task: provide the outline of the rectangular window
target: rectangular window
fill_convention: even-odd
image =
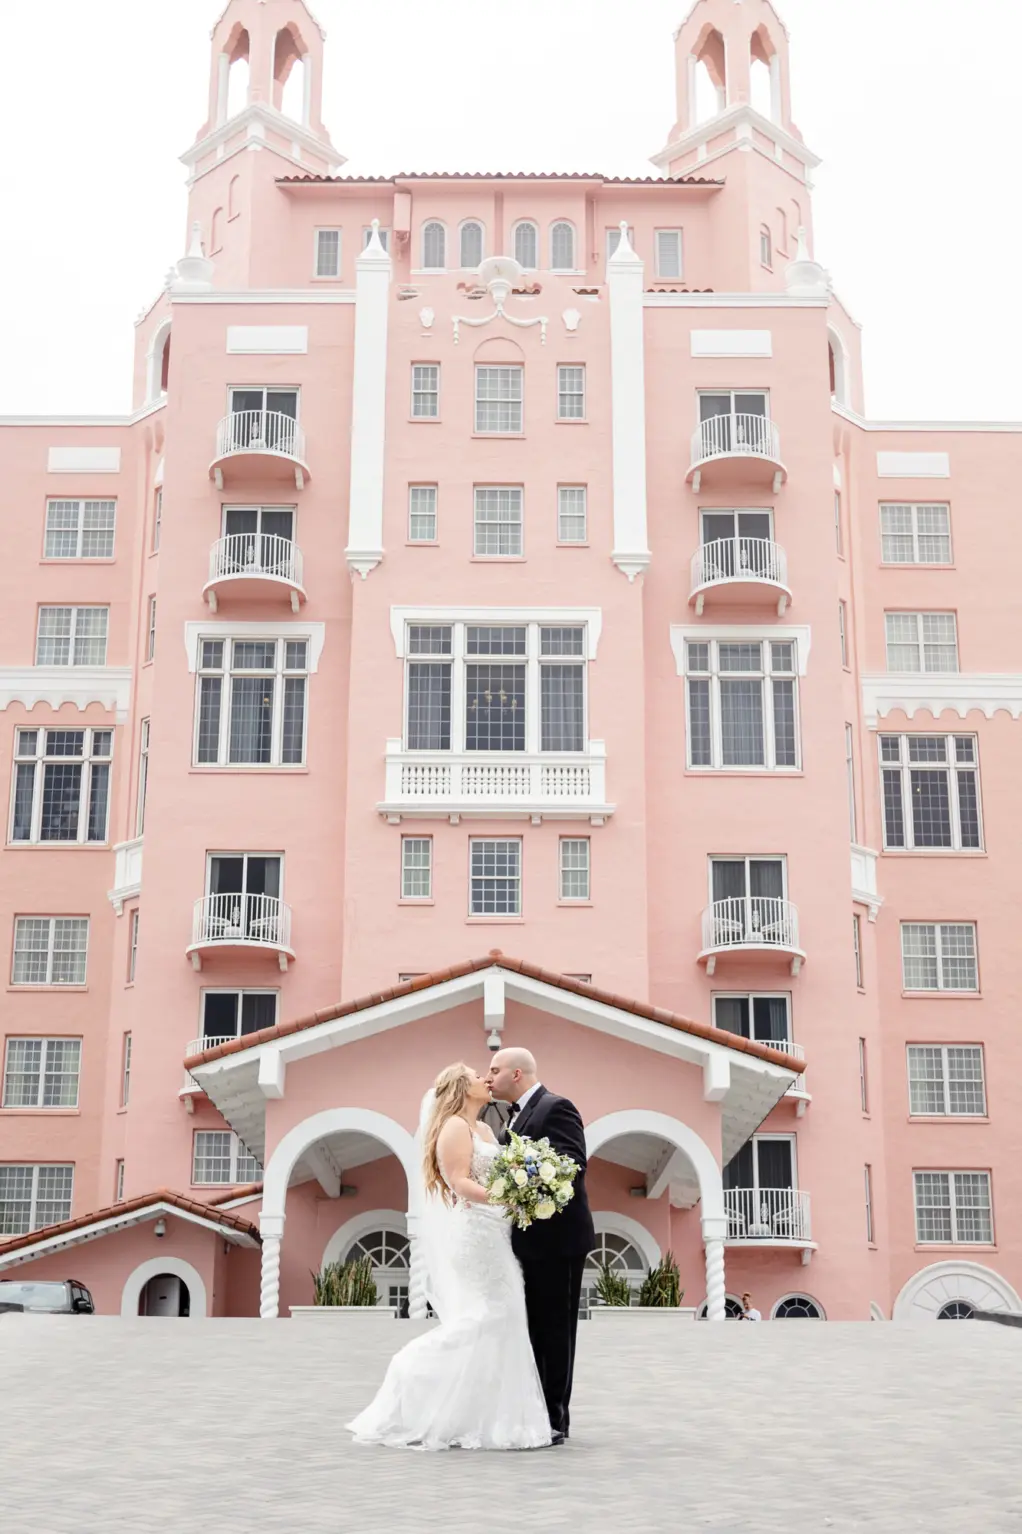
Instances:
[[[977,737],[969,735],[879,735],[885,850],[970,850],[982,847]]]
[[[858,1043],[860,1094],[861,1109],[863,1113],[869,1113],[869,1097],[867,1063],[867,1042],[864,1037],[860,1037]]]
[[[854,764],[854,728],[852,724],[845,722],[845,747],[846,771],[849,805],[850,836],[853,843],[857,843],[857,819]]]
[[[501,434],[517,434],[523,431],[523,368],[519,366],[487,366],[477,365],[475,371],[475,429],[476,433]]]
[[[102,607],[42,606],[39,610],[35,664],[41,666],[106,666],[109,608]]]
[[[688,766],[692,768],[738,769],[779,769],[799,767],[799,739],[795,641],[757,641],[691,641],[686,644],[686,675],[688,722]]]
[[[163,488],[161,486],[156,488],[154,495],[154,509],[151,547],[151,551],[154,555],[159,552],[161,536],[163,497]]]
[[[559,365],[557,371],[557,420],[585,420],[585,367],[581,365]]]
[[[93,559],[109,559],[113,557],[116,515],[116,500],[103,500],[52,499],[47,502],[46,514],[44,558],[56,560]]]
[[[207,990],[202,993],[202,1048],[209,1048],[232,1039],[245,1036],[277,1026],[279,992],[272,990]]]
[[[15,919],[13,959],[11,985],[52,986],[85,984],[89,926],[89,918],[83,917],[20,916]]]
[[[590,838],[561,838],[559,844],[560,857],[559,900],[588,902],[590,898]]]
[[[127,1107],[130,1099],[130,1088],[132,1045],[132,1035],[129,1031],[124,1033],[122,1043],[121,1082],[121,1107]]]
[[[470,839],[470,892],[469,911],[471,916],[519,916],[521,912],[521,880],[522,844],[520,839],[474,839]]]
[[[474,555],[478,557],[521,557],[523,553],[523,492],[521,487],[507,486],[476,486],[474,494]]]
[[[321,228],[316,230],[316,251],[315,274],[317,278],[339,278],[341,271],[341,230],[337,228]]]
[[[74,1164],[42,1165],[9,1164],[0,1166],[0,1236],[18,1236],[67,1220],[71,1215],[74,1171]]]
[[[60,842],[93,843],[106,841],[113,731],[109,729],[21,729],[15,732],[15,778],[10,841],[17,843]]]
[[[760,232],[760,261],[762,266],[768,269],[772,269],[772,239],[769,229],[764,226]]]
[[[146,662],[152,662],[155,656],[157,599],[154,595],[149,598],[148,609],[146,652],[145,656]]]
[[[856,984],[858,989],[863,989],[863,973],[861,939],[861,918],[856,913],[853,917],[853,947]]]
[[[200,765],[302,765],[305,749],[309,641],[305,639],[217,639],[200,639],[195,736],[195,762]]]
[[[867,1242],[872,1245],[875,1241],[873,1211],[872,1188],[872,1168],[867,1163],[864,1167],[864,1188]]]
[[[983,1050],[981,1045],[908,1045],[907,1050],[910,1114],[928,1116],[985,1117],[987,1112],[985,1092]]]
[[[918,504],[884,503],[880,507],[882,558],[883,564],[925,564],[946,565],[951,563],[950,509],[948,504]]]
[[[704,947],[724,947],[754,943],[789,947],[797,946],[793,917],[787,902],[786,863],[784,857],[711,857],[709,861],[711,906],[704,916]]]
[[[583,485],[560,485],[558,489],[557,516],[557,539],[559,543],[570,544],[585,544],[588,538],[587,519],[587,487]]]
[[[716,1027],[741,1037],[781,1048],[791,1041],[790,998],[786,993],[769,994],[738,993],[734,994],[715,994],[712,999],[713,1022]]]
[[[390,238],[391,232],[389,228],[380,227],[377,231],[382,248],[389,253],[390,249]],[[363,229],[363,249],[367,247],[370,242],[373,233],[372,226],[365,226]]]
[[[978,992],[976,928],[973,923],[916,923],[902,922],[901,927],[903,973],[903,985],[906,990]]]
[[[843,557],[844,552],[843,541],[842,510],[841,491],[834,490],[834,507],[836,550],[839,556]]]
[[[409,487],[409,513],[408,538],[410,542],[435,542],[437,538],[437,506],[438,494],[436,485],[414,485]]]
[[[412,369],[412,403],[411,414],[413,419],[439,419],[440,364],[413,364]]]
[[[838,615],[841,662],[843,667],[848,668],[848,644],[847,621],[847,605],[842,599],[838,605],[839,610]]]
[[[150,718],[145,716],[140,722],[140,743],[139,766],[136,806],[136,837],[141,837],[144,831],[148,770],[150,730]]]
[[[2,1101],[3,1108],[78,1108],[81,1053],[81,1041],[77,1039],[43,1038],[8,1038],[7,1042]]]
[[[118,1158],[115,1163],[115,1179],[114,1202],[121,1202],[124,1198],[125,1163],[123,1158]]]
[[[407,667],[407,718],[406,745],[409,750],[450,750],[451,744],[452,625],[412,625],[407,629],[407,652],[410,658]]]
[[[258,1181],[262,1176],[262,1168],[231,1131],[195,1131],[193,1142],[193,1156],[192,1185],[242,1185]]]
[[[606,229],[606,258],[608,262],[612,259],[616,252],[621,238],[621,233],[619,225]],[[635,242],[635,235],[634,228],[629,226],[627,232],[629,242],[634,250]]]
[[[129,939],[128,978],[128,984],[133,984],[135,980],[137,961],[139,925],[139,909],[135,908],[130,914]]]
[[[655,266],[656,276],[662,280],[680,279],[683,275],[683,241],[681,229],[657,229],[655,233]]]
[[[992,1245],[993,1236],[990,1176],[988,1171],[914,1171],[916,1238],[918,1243]]]
[[[401,896],[403,900],[428,900],[432,898],[432,837],[401,837]]]
[[[931,673],[958,673],[959,665],[955,614],[951,613],[929,612],[887,612],[885,616],[887,667],[888,672]]]

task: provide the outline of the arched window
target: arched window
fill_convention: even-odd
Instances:
[[[573,225],[566,221],[559,221],[552,226],[550,234],[550,265],[552,270],[570,271],[575,269],[575,233]]]
[[[726,107],[726,52],[722,33],[708,25],[703,31],[692,53],[690,115],[694,125],[722,113]]]
[[[168,318],[161,324],[155,333],[151,342],[147,362],[147,401],[154,402],[159,400],[161,393],[165,393],[168,388],[171,332],[171,322]]]
[[[735,1296],[727,1295],[725,1301],[725,1319],[738,1319],[742,1317],[743,1311],[741,1301]],[[698,1312],[698,1319],[706,1319],[708,1310],[708,1302],[704,1301]]]
[[[211,256],[219,252],[222,248],[222,236],[223,214],[222,208],[218,208],[213,211],[210,229],[210,243],[209,252]]]
[[[959,1320],[972,1318],[975,1313],[975,1307],[967,1301],[950,1301],[941,1307],[936,1316],[937,1320],[948,1320],[952,1319]]]
[[[232,118],[243,110],[248,105],[250,81],[249,56],[250,44],[248,32],[242,27],[227,45],[228,70],[225,101],[223,111],[224,120]]]
[[[514,257],[524,269],[535,269],[538,264],[538,235],[537,226],[528,220],[517,224],[514,231]]]
[[[239,216],[240,210],[240,187],[241,177],[236,175],[230,179],[228,193],[228,221],[232,220]]]
[[[483,259],[483,225],[477,221],[469,220],[462,224],[460,231],[460,249],[459,264],[462,269],[475,269]]]
[[[581,1307],[584,1313],[594,1304],[598,1303],[597,1283],[600,1269],[605,1265],[609,1267],[611,1272],[624,1278],[633,1292],[633,1302],[648,1270],[648,1263],[639,1248],[625,1236],[616,1232],[599,1229],[596,1233],[596,1244],[587,1257],[584,1271]]]
[[[772,239],[769,227],[764,224],[760,230],[760,261],[762,266],[772,270]]]
[[[304,123],[306,119],[306,66],[303,51],[305,46],[291,27],[284,27],[277,34],[274,51],[274,106],[292,121]]]
[[[171,351],[171,338],[169,330],[163,345],[160,367],[160,389],[162,393],[166,393],[169,385],[169,371]]]
[[[367,1257],[372,1261],[378,1293],[378,1304],[399,1307],[401,1316],[406,1317],[408,1313],[409,1259],[409,1239],[404,1233],[387,1229],[380,1229],[369,1232],[355,1240],[345,1254],[344,1261]]]
[[[788,248],[788,233],[787,216],[783,209],[777,208],[777,248],[781,253],[785,253]]]
[[[801,1294],[793,1294],[784,1298],[777,1303],[773,1312],[773,1319],[823,1319],[823,1313],[819,1306],[808,1296]]]
[[[443,270],[446,266],[446,228],[440,221],[429,221],[422,228],[422,267],[428,270]]]

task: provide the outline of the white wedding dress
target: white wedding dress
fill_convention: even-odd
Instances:
[[[540,1448],[551,1442],[551,1431],[528,1333],[522,1272],[510,1246],[511,1223],[499,1209],[460,1200],[443,1218],[443,1275],[432,1296],[440,1317],[439,1324],[412,1340],[392,1358],[380,1389],[371,1404],[347,1425],[358,1443],[436,1450],[452,1448],[503,1450]],[[469,1173],[473,1180],[486,1184],[489,1163],[500,1147],[475,1135]]]

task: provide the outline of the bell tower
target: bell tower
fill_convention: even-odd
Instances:
[[[759,113],[789,133],[798,133],[792,125],[787,31],[769,0],[698,0],[675,34],[677,86],[677,121],[670,137],[684,136],[699,124],[699,73],[704,70],[716,95],[716,111],[709,116],[721,115],[740,105],[753,106]]]

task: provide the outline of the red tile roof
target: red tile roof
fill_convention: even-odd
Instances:
[[[436,172],[399,172],[391,176],[332,176],[302,175],[276,178],[278,185],[388,185],[407,180],[432,181],[452,180],[553,181],[559,182],[588,181],[608,186],[694,186],[715,187],[725,185],[723,180],[690,176],[664,177],[660,176],[608,177],[598,172],[546,172],[440,171]]]
[[[767,1045],[685,1017],[669,1010],[615,994],[493,950],[488,955],[419,976],[414,979],[347,1002],[337,1003],[306,1016],[231,1041],[185,1059],[186,1068],[220,1059],[368,1009],[466,975],[496,966],[575,994],[586,997],[677,1031],[686,1033],[785,1068],[799,1074],[805,1070],[805,1063]]]
[[[0,1259],[19,1249],[126,1215],[132,1214],[162,1203],[174,1206],[185,1212],[201,1216],[259,1240],[258,1227],[241,1216],[216,1208],[213,1201],[203,1202],[166,1189],[160,1190],[61,1222],[45,1226],[30,1233],[0,1242]],[[226,1201],[245,1193],[245,1189],[230,1192],[218,1197],[218,1201]]]

